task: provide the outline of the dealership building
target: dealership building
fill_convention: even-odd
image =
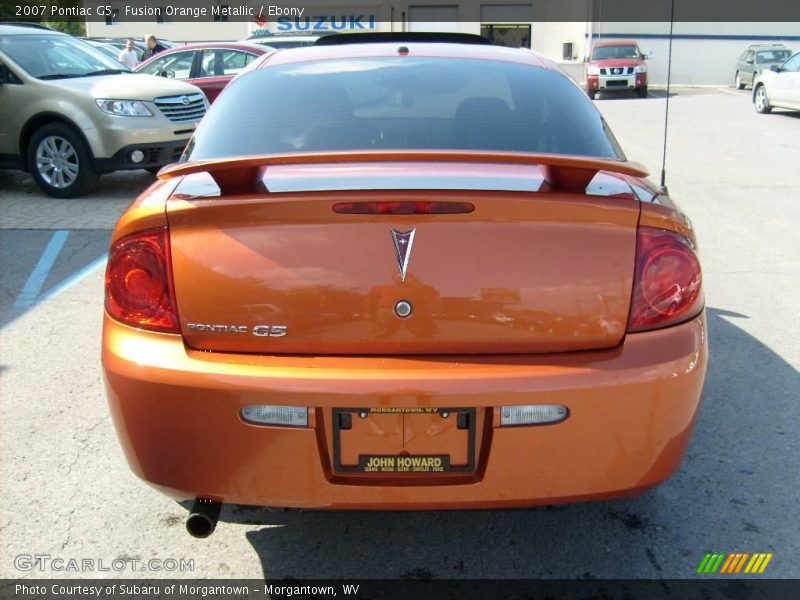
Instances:
[[[241,40],[255,34],[321,34],[348,31],[440,31],[482,34],[500,45],[531,48],[554,60],[580,82],[584,77],[583,59],[589,53],[592,41],[599,39],[636,39],[645,54],[649,55],[648,66],[651,84],[666,83],[670,22],[632,22],[587,20],[590,15],[597,17],[600,0],[563,0],[555,16],[570,15],[570,21],[555,21],[544,11],[537,12],[535,4],[505,0],[413,0],[407,3],[388,0],[345,0],[342,4],[314,1],[302,5],[303,15],[258,15],[263,0],[217,2],[214,14],[206,7],[207,14],[190,21],[175,12],[180,6],[202,6],[198,3],[147,2],[149,14],[130,16],[131,3],[122,1],[86,0],[86,7],[112,6],[105,19],[86,21],[87,36],[141,38],[149,34],[177,42]],[[795,51],[800,50],[800,22],[676,22],[673,27],[672,83],[691,85],[725,85],[733,82],[735,60],[748,45],[761,43],[782,43]],[[278,9],[286,11],[301,4],[291,3]]]

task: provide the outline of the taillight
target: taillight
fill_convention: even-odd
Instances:
[[[635,272],[631,308],[628,326],[628,332],[648,330],[669,326],[689,319],[697,315],[703,308],[703,297],[701,291],[702,274],[700,264],[691,241],[681,235],[668,231],[640,226],[638,235]]]
[[[135,327],[156,331],[175,333],[180,332],[172,278],[168,233],[165,228],[147,230],[127,236],[114,243],[110,251],[105,280],[105,309],[112,318]]]

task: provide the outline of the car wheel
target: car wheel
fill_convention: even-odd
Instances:
[[[27,164],[35,182],[48,195],[61,198],[72,198],[82,195],[94,187],[99,176],[93,168],[91,154],[83,138],[67,125],[59,123],[50,123],[36,130],[29,142],[27,152]]]
[[[736,89],[741,90],[745,89],[745,85],[743,81],[742,80],[740,72],[737,71],[735,75],[735,87]]]
[[[768,96],[764,85],[759,85],[755,92],[755,97],[754,101],[756,110],[758,113],[765,114],[770,113],[772,109],[770,105]]]
[[[646,98],[648,95],[648,89],[645,85],[645,87],[642,87],[637,90],[637,94],[639,98]]]

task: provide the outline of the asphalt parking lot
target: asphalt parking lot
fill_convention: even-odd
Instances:
[[[706,286],[711,357],[699,422],[683,468],[667,483],[638,499],[527,510],[411,513],[225,511],[215,534],[207,540],[191,539],[183,527],[185,510],[139,481],[128,470],[107,412],[99,363],[103,260],[111,227],[124,206],[153,180],[144,172],[111,175],[87,199],[57,200],[42,197],[26,175],[0,171],[0,475],[1,532],[0,577],[153,576],[220,577],[605,578],[692,577],[705,552],[774,552],[765,577],[800,578],[800,375],[799,281],[800,113],[755,114],[747,90],[681,90],[672,98],[667,169],[669,190],[691,217],[698,232]],[[629,157],[646,164],[657,182],[661,163],[664,96],[601,98],[597,102]],[[102,561],[108,566],[115,559],[193,559],[195,569],[183,572],[124,570],[78,572],[26,569],[20,554]]]

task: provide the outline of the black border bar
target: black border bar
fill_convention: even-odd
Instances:
[[[411,25],[416,18],[429,24],[439,21],[454,22],[452,7],[457,6],[456,22],[479,22],[483,11],[497,4],[499,13],[511,6],[510,18],[520,23],[555,22],[667,22],[672,19],[677,22],[796,22],[800,25],[800,2],[796,0],[441,0],[374,0],[370,2],[341,0],[218,0],[169,0],[157,2],[133,2],[118,0],[1,0],[0,5],[0,21],[82,21],[105,22],[107,14],[99,7],[110,6],[119,9],[117,22],[157,23],[156,15],[146,12],[157,9],[170,10],[165,22],[213,23],[222,21],[259,22],[264,18],[268,27],[283,18],[309,20],[312,34],[316,18],[363,17],[362,21],[393,22],[401,27]],[[43,6],[48,12],[44,15],[32,15],[29,9],[40,10]],[[220,16],[219,6],[227,6],[231,14]],[[427,7],[433,9],[450,8],[450,10],[419,10]]]
[[[293,578],[258,580],[209,579],[73,579],[67,580],[25,579],[0,581],[0,600],[44,599],[75,600],[86,598],[151,600],[156,598],[178,600],[245,600],[334,598],[328,591],[332,587],[338,599],[345,598],[395,600],[439,599],[478,600],[490,599],[563,600],[739,600],[786,600],[797,597],[800,592],[800,579],[771,580],[765,579],[726,579],[714,576],[690,580],[608,580],[597,579],[561,580],[531,580],[443,579],[411,575],[400,579],[299,579]],[[352,593],[345,594],[345,585]]]

